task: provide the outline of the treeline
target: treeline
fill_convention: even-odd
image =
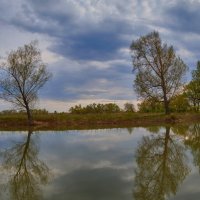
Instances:
[[[117,104],[113,103],[102,104],[98,103],[99,104],[94,103],[92,104],[90,104],[83,107],[82,106],[81,104],[77,105],[74,106],[69,109],[69,112],[73,114],[80,114],[97,113],[115,113],[124,111],[127,112],[135,112],[135,110],[134,105],[130,103],[126,103],[124,106],[124,110],[120,109],[120,108]]]
[[[124,104],[124,108],[122,110],[117,104],[113,103],[102,104],[98,103],[99,104],[94,103],[84,106],[83,106],[80,104],[70,108],[69,111],[65,112],[60,112],[62,113],[55,111],[52,113],[57,114],[67,114],[65,113],[74,114],[90,114],[95,113],[93,114],[102,113],[109,113],[128,112],[136,112],[133,104],[128,102]],[[22,110],[16,110],[13,109],[9,110],[4,110],[0,112],[0,114],[26,114],[26,111]],[[39,115],[43,115],[50,114],[50,112],[48,110],[44,109],[33,109],[31,111],[34,116]]]
[[[96,113],[113,113],[120,112],[120,109],[118,105],[114,103],[104,104],[100,104],[92,103],[94,104],[90,104],[84,107],[83,108],[81,104],[80,104],[70,108],[69,111],[70,113],[75,114],[79,114]]]
[[[0,112],[0,114],[26,114],[26,111],[22,110],[16,110],[13,109],[9,110],[4,110]],[[36,115],[43,114],[48,114],[49,112],[45,109],[33,109],[31,110],[32,114]]]

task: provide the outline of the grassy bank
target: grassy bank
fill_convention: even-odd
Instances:
[[[55,114],[51,113],[49,114],[40,114],[34,115],[34,128],[41,130],[56,130],[79,129],[83,129],[104,128],[127,127],[150,126],[172,124],[196,123],[200,122],[200,114],[195,113],[173,114],[170,115],[158,114],[124,113],[97,114],[75,114],[59,113]],[[27,121],[25,113],[18,113],[16,114],[0,114],[0,129],[3,130],[27,129]]]

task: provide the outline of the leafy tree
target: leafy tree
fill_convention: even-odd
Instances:
[[[12,51],[8,54],[7,61],[1,65],[1,77],[0,84],[1,92],[0,97],[7,101],[12,103],[19,108],[26,110],[29,125],[32,125],[32,118],[31,109],[34,103],[37,98],[37,94],[38,90],[42,87],[51,76],[50,72],[47,72],[45,64],[41,61],[41,54],[37,47],[37,42],[31,42],[31,43],[23,46],[14,51]]]
[[[185,89],[186,89],[186,92],[185,92],[187,96],[195,111],[200,111],[200,61],[198,61],[197,64],[197,69],[192,71],[192,81],[187,85]]]
[[[113,113],[120,112],[120,109],[118,105],[114,103],[107,103],[109,104],[105,104],[104,107],[104,112],[109,113]]]
[[[177,94],[182,84],[182,79],[187,70],[187,67],[181,59],[177,57],[174,51],[173,46],[169,46],[161,41],[160,37],[158,32],[151,32],[151,33],[141,37],[137,40],[132,42],[130,48],[132,53],[133,65],[133,71],[136,72],[136,77],[134,83],[135,89],[138,94],[144,99],[151,98],[155,98],[164,103],[165,113],[168,114],[169,112],[169,104],[173,96]]]
[[[139,146],[136,152],[136,157],[137,167],[135,171],[136,174],[135,179],[135,184],[133,194],[135,200],[161,200],[168,199],[168,197],[175,194],[179,186],[185,178],[189,171],[187,164],[186,154],[184,152],[184,146],[177,142],[176,141],[170,133],[170,127],[166,127],[165,133],[161,134],[157,134],[143,137],[142,141]]]
[[[70,108],[69,111],[70,113],[77,114],[81,114],[82,111],[82,107],[80,103],[79,105],[75,105],[75,106]]]
[[[144,113],[153,113],[151,112],[155,113],[164,112],[164,108],[162,103],[161,102],[154,98],[149,98],[142,101],[142,102],[138,104],[138,111]]]
[[[189,110],[190,108],[190,106],[187,98],[185,94],[179,94],[181,95],[177,95],[173,97],[170,103],[170,110],[173,112],[185,112]]]
[[[195,81],[191,81],[185,88],[186,88],[186,94],[191,105],[193,109],[193,110],[198,112],[200,109],[200,87],[199,85],[200,83],[199,83]]]
[[[128,103],[128,102],[124,104],[124,108],[125,112],[135,112],[135,108],[133,104],[132,103]]]

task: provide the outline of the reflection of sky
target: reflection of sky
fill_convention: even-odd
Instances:
[[[135,128],[130,135],[130,130],[126,129],[110,129],[83,131],[46,132],[39,132],[31,136],[31,140],[37,141],[39,149],[39,159],[46,163],[53,175],[49,184],[44,189],[44,195],[45,199],[51,200],[55,199],[59,200],[70,199],[76,200],[80,199],[95,200],[101,199],[105,200],[109,199],[133,199],[132,194],[134,182],[134,170],[137,166],[134,156],[137,148],[143,137],[154,133],[150,133],[142,128]],[[196,200],[199,195],[199,187],[200,179],[196,168],[192,167],[192,170],[190,174],[181,185],[176,197],[172,198],[177,200],[182,199],[192,199]],[[0,142],[1,148],[8,148],[15,141],[19,142],[24,141],[25,135],[21,133],[11,134],[8,133],[0,134]],[[165,129],[160,129],[159,134],[163,133]]]
[[[75,132],[71,131],[66,133],[59,134],[55,133],[50,136],[46,135],[41,135],[41,141],[45,141],[44,146],[43,144],[40,152],[42,156],[46,158],[48,161],[53,158],[54,162],[52,168],[56,169],[55,173],[55,182],[49,186],[48,190],[53,189],[53,192],[47,192],[51,195],[46,199],[56,199],[62,196],[64,200],[67,196],[70,199],[89,199],[123,199],[121,198],[132,199],[132,183],[134,160],[134,152],[133,150],[136,146],[140,135],[136,133],[129,135],[128,131],[120,129],[113,129],[111,130],[89,131],[79,131]],[[56,141],[52,138],[56,137]],[[45,151],[41,150],[45,148]]]
[[[178,190],[177,195],[171,200],[190,200],[188,199],[195,200],[199,200],[200,196],[199,186],[200,184],[200,178],[197,170],[194,170],[185,180],[181,186],[179,192]]]

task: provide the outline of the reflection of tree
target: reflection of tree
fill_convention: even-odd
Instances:
[[[180,184],[184,179],[189,172],[189,170],[186,164],[186,157],[184,153],[184,147],[175,140],[173,140],[170,134],[170,128],[166,126],[166,131],[164,135],[158,134],[144,137],[136,152],[136,160],[137,164],[135,181],[135,185],[133,194],[136,200],[164,200],[168,195],[175,194]]]
[[[134,128],[132,127],[128,127],[127,130],[129,134],[132,134],[134,130]]]
[[[35,142],[31,138],[32,133],[33,132],[29,131],[26,140],[22,142],[15,144],[12,148],[4,150],[3,157],[3,168],[9,171],[7,172],[12,174],[9,179],[8,184],[9,194],[11,199],[18,200],[34,200],[41,199],[40,190],[39,184],[43,184],[47,183],[48,179],[49,171],[48,167],[42,161],[38,159],[38,148]]]
[[[185,124],[186,125],[182,124],[181,125],[175,126],[174,126],[171,128],[172,132],[176,134],[177,135],[186,136],[189,128],[189,125]]]
[[[159,132],[161,128],[162,127],[157,126],[151,126],[153,127],[148,127],[145,129],[149,132],[154,133],[159,133]]]
[[[191,148],[191,150],[193,157],[194,161],[194,165],[199,167],[199,172],[200,170],[200,124],[195,124],[191,126],[190,126],[187,132],[185,143],[185,144]]]

